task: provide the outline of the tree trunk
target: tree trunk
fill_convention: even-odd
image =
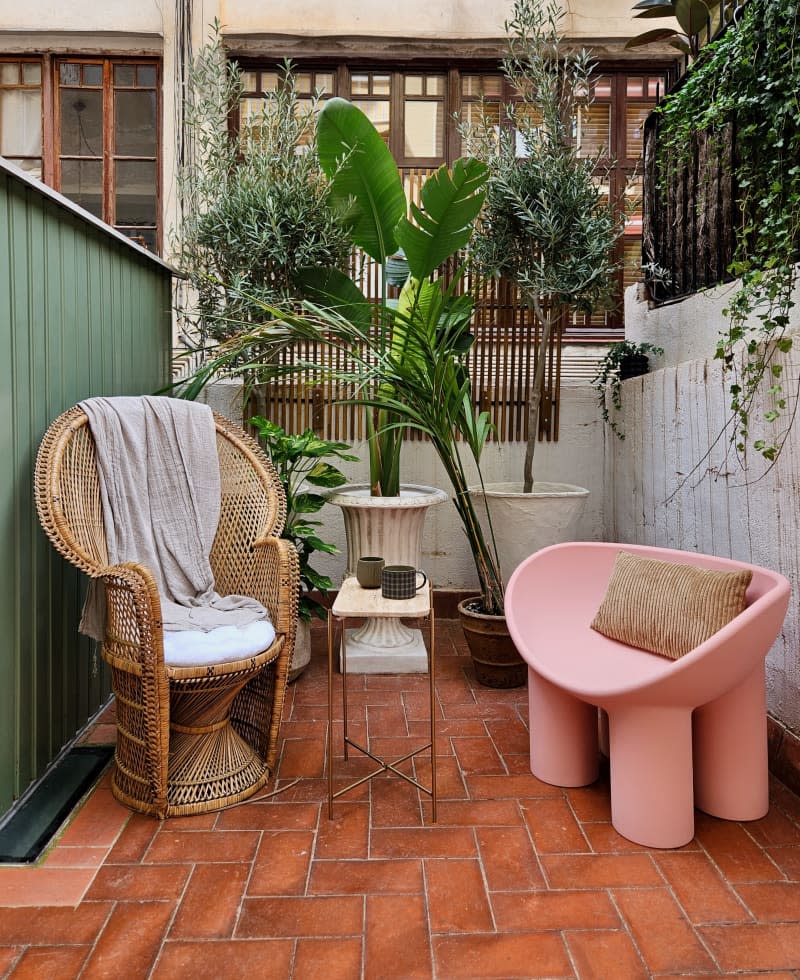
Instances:
[[[544,391],[546,363],[553,327],[559,316],[558,306],[551,306],[550,316],[545,316],[538,297],[534,297],[529,307],[541,325],[541,335],[538,350],[536,369],[529,396],[528,417],[528,435],[523,476],[523,493],[532,493],[533,481],[533,460],[538,431],[542,400]]]

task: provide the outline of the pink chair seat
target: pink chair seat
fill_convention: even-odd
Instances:
[[[506,617],[513,640],[529,668],[531,770],[541,780],[560,786],[579,786],[594,782],[598,773],[598,707],[608,712],[612,823],[623,836],[650,847],[677,847],[694,836],[694,807],[724,819],[748,820],[762,817],[768,810],[767,745],[764,660],[780,630],[788,605],[790,585],[782,575],[754,565],[694,553],[636,545],[578,542],[547,547],[528,558],[514,571],[506,590]],[[589,628],[605,593],[617,553],[623,549],[641,556],[723,570],[753,569],[744,612],[677,662],[612,640]]]

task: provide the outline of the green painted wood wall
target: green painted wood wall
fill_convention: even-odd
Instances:
[[[55,553],[39,526],[32,495],[33,468],[38,444],[52,418],[87,396],[152,393],[169,380],[171,336],[171,270],[162,261],[145,253],[0,159],[0,569],[0,817],[108,698],[108,682],[99,651],[76,630],[86,579]]]

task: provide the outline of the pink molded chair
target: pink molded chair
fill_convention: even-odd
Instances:
[[[780,630],[788,605],[790,585],[782,575],[757,566],[715,557],[660,548],[610,543],[569,543],[542,549],[518,566],[507,585],[505,609],[511,636],[529,668],[531,771],[543,781],[560,786],[584,786],[598,776],[598,707],[608,712],[612,823],[619,833],[637,843],[655,847],[678,847],[694,837],[694,807],[724,819],[752,821],[768,811],[768,779],[764,660]],[[607,587],[618,551],[719,570],[753,569],[753,577],[746,595],[747,609],[714,635],[677,661],[632,648],[589,629]]]

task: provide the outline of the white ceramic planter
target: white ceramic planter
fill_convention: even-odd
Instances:
[[[533,493],[522,493],[522,483],[494,483],[486,485],[486,500],[499,552],[503,579],[506,584],[512,572],[523,560],[541,548],[575,539],[578,527],[590,491],[582,487],[561,483],[534,482]],[[471,492],[485,528],[486,518],[481,490],[473,486]]]
[[[328,501],[342,509],[347,545],[347,562],[346,575],[355,575],[359,556],[382,556],[387,564],[404,564],[420,568],[422,536],[425,518],[429,508],[450,499],[444,491],[422,485],[403,485],[398,497],[371,497],[368,484],[352,484],[339,488],[328,496]],[[420,630],[407,628],[399,619],[383,618],[368,621],[362,628],[347,631],[348,673],[406,673],[427,671],[428,656]]]

